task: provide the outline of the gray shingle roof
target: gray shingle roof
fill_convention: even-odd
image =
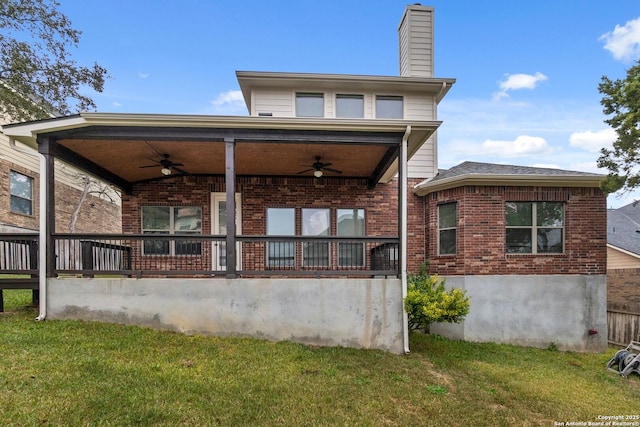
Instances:
[[[571,171],[559,169],[485,163],[466,161],[447,170],[439,170],[437,175],[420,183],[414,187],[414,193],[419,196],[423,196],[432,192],[464,185],[547,185],[558,186],[585,187],[598,187],[605,175],[587,172]]]
[[[640,255],[640,203],[634,206],[634,202],[617,209],[607,209],[607,243],[627,251]]]
[[[439,170],[438,175],[431,180],[431,182],[463,175],[506,175],[521,176],[525,175],[536,176],[553,176],[557,177],[568,176],[581,176],[588,177],[592,176],[597,177],[602,175],[586,172],[570,171],[561,169],[532,167],[508,165],[466,161],[447,170]]]

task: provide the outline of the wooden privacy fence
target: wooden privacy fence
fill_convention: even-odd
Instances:
[[[632,341],[640,341],[640,313],[636,313],[620,310],[612,309],[608,309],[607,314],[608,336],[609,345],[610,344],[617,346],[626,346]]]

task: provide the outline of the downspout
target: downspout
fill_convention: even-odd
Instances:
[[[39,172],[40,176],[39,183],[39,233],[38,256],[38,264],[39,268],[38,272],[39,290],[39,314],[35,320],[40,321],[45,320],[46,316],[46,303],[47,281],[46,270],[47,250],[46,243],[47,239],[46,226],[46,218],[45,213],[47,209],[46,198],[47,198],[46,176],[46,161],[44,155],[25,149],[16,145],[14,138],[10,137],[9,142],[10,147],[16,151],[39,159],[40,168]]]
[[[400,216],[401,220],[400,251],[401,256],[400,258],[402,299],[403,315],[403,332],[404,354],[410,354],[409,343],[409,336],[408,315],[404,303],[407,293],[407,242],[408,194],[408,140],[411,133],[411,126],[408,125],[402,139],[401,156],[399,167],[401,172],[399,185],[401,186],[401,211]]]

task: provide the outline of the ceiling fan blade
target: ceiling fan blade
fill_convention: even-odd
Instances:
[[[177,167],[176,168],[174,164],[173,166],[170,167],[175,170],[181,174],[182,175],[186,176],[190,176],[191,174],[184,170]]]
[[[141,166],[138,168],[151,168],[153,167],[154,168],[159,166],[157,165],[144,165],[146,166]]]
[[[325,167],[321,170],[334,173],[338,174],[342,174],[342,171],[326,167]]]
[[[328,162],[330,163],[319,163],[318,165],[320,169],[322,169],[330,166],[334,163]]]
[[[298,172],[296,173],[298,174],[302,174],[308,172],[316,170],[313,168],[309,169],[308,169]]]
[[[180,163],[175,163],[171,162],[170,165],[170,167],[180,166],[184,166],[184,164]]]

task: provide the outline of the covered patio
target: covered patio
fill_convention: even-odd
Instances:
[[[400,353],[408,351],[408,332],[402,303],[406,290],[407,256],[408,160],[429,138],[441,122],[392,120],[146,115],[83,113],[74,116],[2,127],[11,140],[37,149],[40,159],[40,228],[38,236],[5,236],[3,254],[12,255],[11,272],[29,274],[40,290],[40,318],[87,319],[149,326],[189,333],[252,336],[317,344],[378,348]],[[122,195],[122,234],[66,234],[56,228],[54,190],[56,160],[64,162],[117,187]],[[316,213],[322,221],[316,231],[310,230]]]
[[[3,131],[14,140],[36,148],[41,155],[41,211],[47,213],[41,217],[40,239],[46,243],[41,261],[47,277],[69,274],[91,276],[98,274],[119,274],[136,277],[153,276],[224,276],[228,278],[256,276],[399,276],[403,260],[402,228],[407,226],[403,200],[407,200],[406,161],[435,130],[440,122],[377,121],[336,119],[304,120],[294,118],[149,115],[84,113],[71,117],[5,126]],[[146,185],[173,186],[177,180],[217,189],[223,211],[213,218],[214,211],[207,206],[201,214],[199,231],[163,233],[124,226],[123,235],[77,234],[61,233],[56,230],[53,186],[56,158],[115,186],[122,192],[124,205]],[[267,180],[269,185],[294,188],[310,182],[323,185],[349,183],[375,193],[377,185],[391,182],[397,176],[398,185],[393,185],[397,204],[391,207],[397,214],[395,230],[368,224],[365,235],[352,236],[320,235],[315,236],[275,235],[266,232],[252,233],[252,219],[225,214],[237,211],[242,183],[258,179]],[[318,256],[304,256],[305,251],[320,251]],[[173,251],[151,250],[171,246]],[[145,204],[158,203],[156,197]]]

